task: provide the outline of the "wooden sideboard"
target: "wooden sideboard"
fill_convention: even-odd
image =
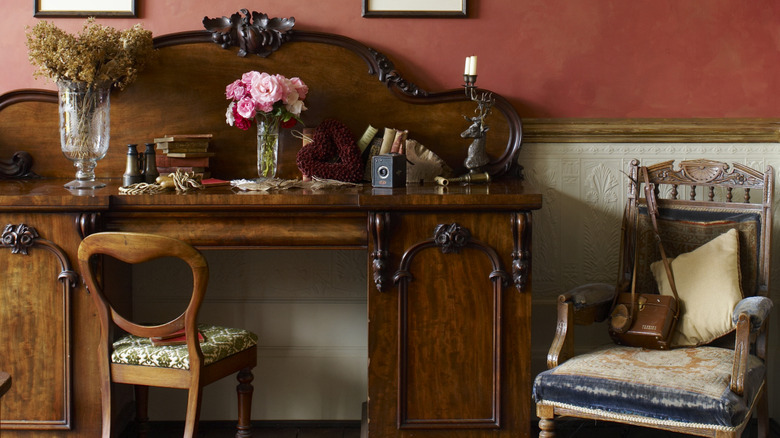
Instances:
[[[433,437],[530,436],[531,419],[530,329],[531,325],[531,211],[541,208],[541,195],[524,184],[517,157],[522,145],[522,125],[517,111],[504,97],[486,90],[474,90],[475,95],[493,95],[486,149],[490,162],[483,167],[494,179],[488,184],[436,186],[415,184],[395,189],[373,189],[368,183],[358,187],[243,193],[229,187],[214,187],[188,194],[120,195],[117,187],[125,170],[127,143],[143,144],[168,134],[212,133],[211,175],[225,180],[256,177],[256,135],[225,124],[225,87],[250,70],[300,77],[309,87],[302,124],[312,128],[329,119],[341,120],[358,139],[369,125],[402,129],[441,158],[460,176],[470,139],[460,137],[478,105],[460,88],[436,92],[425,91],[399,73],[390,59],[377,50],[341,35],[299,29],[275,36],[268,47],[238,37],[258,32],[238,32],[226,41],[193,22],[195,30],[154,37],[156,58],[127,89],[111,94],[111,144],[107,156],[98,163],[95,174],[109,186],[89,193],[70,193],[62,185],[74,176],[74,168],[60,153],[56,92],[41,90],[12,90],[0,95],[0,226],[4,227],[0,252],[1,279],[0,298],[0,371],[10,372],[14,385],[4,397],[0,427],[4,436],[95,437],[100,435],[100,398],[95,361],[98,327],[92,303],[73,264],[80,241],[85,235],[104,230],[145,231],[181,238],[202,249],[233,248],[332,248],[366,250],[368,309],[368,431],[371,437],[420,436]],[[302,142],[288,131],[282,132],[278,177],[301,178],[294,161]],[[102,282],[126,306],[132,289],[124,270],[104,259]],[[119,397],[114,412],[128,412],[130,397]],[[263,49],[246,56],[229,44]],[[454,87],[462,83],[461,71],[452,72]],[[211,18],[234,11],[203,11]],[[234,24],[245,23],[239,14],[233,14]]]
[[[0,315],[0,368],[12,375],[15,386],[4,396],[1,427],[5,436],[24,436],[34,429],[36,436],[100,436],[100,404],[95,355],[98,327],[90,297],[72,263],[82,236],[102,230],[147,231],[181,238],[205,250],[215,248],[351,248],[367,250],[368,294],[368,431],[370,436],[448,436],[457,429],[458,436],[530,436],[531,212],[541,207],[541,196],[514,179],[482,185],[417,185],[394,189],[374,189],[367,185],[316,191],[238,192],[228,187],[214,187],[190,194],[118,195],[117,180],[90,194],[77,195],[63,188],[64,179],[0,182],[0,221],[4,227],[0,257],[3,268]],[[103,281],[115,285],[117,298],[131,289],[127,279],[106,267]]]

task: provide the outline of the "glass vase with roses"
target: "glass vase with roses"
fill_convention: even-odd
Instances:
[[[226,120],[229,125],[248,131],[254,119],[257,125],[258,173],[260,177],[271,178],[276,177],[279,140],[279,128],[291,128],[300,118],[300,113],[306,109],[304,102],[309,88],[300,78],[294,77],[289,79],[282,75],[272,75],[265,72],[250,71],[226,87],[226,98],[231,101],[226,112]]]

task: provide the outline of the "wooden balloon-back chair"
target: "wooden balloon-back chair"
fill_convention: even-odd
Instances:
[[[186,389],[189,391],[184,436],[188,438],[196,434],[200,413],[202,386],[238,372],[238,436],[251,436],[252,369],[257,361],[257,336],[245,330],[198,324],[198,313],[205,294],[208,280],[208,266],[202,254],[187,243],[164,236],[124,232],[104,232],[90,235],[83,240],[78,251],[79,265],[97,309],[101,327],[100,343],[97,349],[101,382],[103,438],[112,437],[111,382],[136,385],[137,418],[141,424],[139,430],[146,431],[148,386]],[[135,264],[166,257],[174,257],[186,262],[192,271],[193,285],[191,296],[187,303],[182,303],[185,309],[179,316],[165,323],[153,326],[134,323],[123,316],[111,305],[99,281],[93,258],[96,255],[105,255],[127,263]],[[149,338],[156,337],[168,337],[183,329],[186,334],[186,344],[154,346]],[[116,340],[112,339],[114,325],[128,334]],[[197,342],[199,332],[203,337],[202,342]]]
[[[734,281],[742,293],[722,315],[728,328],[725,334],[705,343],[666,350],[654,350],[611,344],[584,354],[574,355],[574,325],[608,321],[615,292],[630,292],[635,274],[637,293],[653,293],[658,290],[650,265],[661,259],[640,187],[643,182],[635,159],[629,168],[629,187],[621,240],[619,278],[615,284],[587,284],[559,296],[557,332],[547,358],[548,369],[537,376],[533,387],[542,438],[552,438],[555,434],[554,418],[564,416],[607,421],[711,437],[739,437],[754,413],[758,414],[758,436],[764,438],[768,435],[767,358],[767,331],[771,302],[769,292],[773,189],[773,169],[769,165],[763,173],[742,165],[705,160],[682,161],[676,170],[673,160],[648,166],[650,184],[654,185],[659,208],[659,231],[665,251],[672,258],[685,254],[689,260],[691,252],[731,229],[737,229],[737,253],[732,259],[742,276]],[[702,308],[688,294],[687,309],[680,278],[689,273],[675,271],[683,312],[677,327],[680,331],[685,317]],[[723,303],[721,286],[706,287],[704,299],[716,304]],[[703,262],[716,259],[707,255]],[[694,277],[691,284],[696,285],[698,278]]]

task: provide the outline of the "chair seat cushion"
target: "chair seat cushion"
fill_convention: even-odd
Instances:
[[[113,363],[184,369],[189,369],[189,355],[186,345],[153,346],[149,338],[135,336],[127,334],[114,342],[111,358]],[[198,328],[204,337],[201,347],[204,358],[204,365],[208,365],[247,349],[257,344],[258,337],[253,333],[243,329],[206,325],[199,325]]]
[[[627,417],[647,424],[686,425],[697,424],[703,427],[728,430],[741,424],[749,412],[766,372],[763,362],[755,356],[749,357],[744,396],[740,397],[729,390],[734,354],[732,350],[714,347],[683,348],[664,351],[609,345],[590,353],[577,356],[552,369],[541,373],[536,377],[533,387],[533,396],[536,403],[610,415],[616,420]]]

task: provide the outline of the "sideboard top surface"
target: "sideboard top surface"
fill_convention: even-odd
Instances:
[[[129,195],[119,195],[120,180],[107,180],[107,188],[81,192],[70,191],[64,188],[65,179],[39,179],[23,181],[5,180],[0,181],[0,210],[44,210],[48,209],[86,211],[117,210],[144,210],[149,209],[164,210],[187,209],[209,210],[215,209],[256,210],[278,211],[283,210],[309,209],[338,211],[353,210],[433,210],[437,209],[456,210],[533,210],[541,207],[541,195],[526,183],[516,180],[504,180],[483,184],[439,186],[431,184],[409,186],[395,189],[373,188],[367,184],[318,190],[292,189],[266,192],[256,191],[242,191],[229,187],[211,187],[187,193],[168,192],[159,194]]]

